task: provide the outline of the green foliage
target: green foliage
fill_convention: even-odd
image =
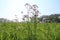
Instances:
[[[45,19],[47,23],[60,23],[60,14],[52,14],[50,15],[46,16],[48,15],[44,15],[41,17],[37,19],[40,21],[42,21],[44,17],[45,18],[47,19]]]
[[[18,25],[17,23],[0,23],[0,40],[60,40],[60,23],[37,23],[37,27],[36,27],[36,36],[34,31],[35,29],[34,29],[34,24],[33,23],[29,23],[29,26],[30,26],[29,35],[28,35],[28,26],[27,26],[27,23],[19,23]],[[37,37],[35,38],[35,37]],[[29,37],[28,37],[29,36]]]

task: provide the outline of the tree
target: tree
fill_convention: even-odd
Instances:
[[[43,18],[46,18],[46,22],[51,23],[59,23],[60,21],[60,14],[52,14],[48,16],[46,15],[38,18],[41,22]]]
[[[12,22],[12,21],[4,18],[0,18],[0,23],[5,22]]]

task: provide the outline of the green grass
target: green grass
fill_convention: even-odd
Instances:
[[[33,23],[29,23],[29,28],[30,26],[29,32],[29,36],[28,33],[28,27],[27,23],[17,23],[19,24],[15,23],[0,23],[0,40],[35,40],[35,36],[36,36],[36,39],[39,40],[60,40],[60,23],[38,23],[36,29],[36,35],[34,35],[35,34],[34,29],[35,31],[34,27],[34,24]]]

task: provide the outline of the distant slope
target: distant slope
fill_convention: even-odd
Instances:
[[[12,21],[4,18],[0,18],[0,22],[12,22]]]

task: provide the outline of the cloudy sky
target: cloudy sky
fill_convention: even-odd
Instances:
[[[31,4],[31,5],[35,4],[38,5],[40,13],[42,14],[40,15],[48,15],[56,13],[60,13],[60,0],[0,0],[0,18],[6,18],[12,20],[16,19],[15,18],[14,14],[15,15],[18,15],[18,17],[21,21],[21,19],[23,15],[24,14],[20,14],[22,13],[20,12],[25,10],[25,8],[24,4],[27,3]]]

